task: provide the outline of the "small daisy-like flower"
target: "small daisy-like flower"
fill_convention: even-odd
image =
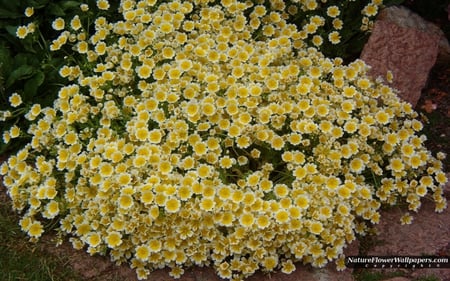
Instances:
[[[343,21],[338,18],[335,18],[332,22],[333,28],[337,30],[341,30],[343,27]]]
[[[132,207],[134,204],[133,197],[127,194],[124,194],[119,197],[119,207],[124,209],[128,209]]]
[[[34,13],[34,7],[27,7],[24,12],[25,16],[27,17],[31,17]]]
[[[115,231],[112,231],[107,235],[105,240],[109,248],[114,248],[122,244],[122,236],[119,232]]]
[[[272,256],[264,258],[262,265],[265,269],[269,270],[273,270],[278,264],[278,257]]]
[[[200,209],[204,211],[212,211],[215,206],[215,203],[213,199],[209,198],[203,198],[200,203]]]
[[[150,143],[157,144],[161,142],[162,136],[161,130],[157,129],[154,129],[150,131],[148,135],[148,139]]]
[[[90,247],[97,247],[102,241],[100,234],[99,234],[96,232],[89,234],[88,236],[87,243],[88,243]]]
[[[390,169],[394,171],[395,172],[399,172],[403,171],[405,166],[404,165],[403,161],[399,158],[392,158],[390,161],[390,166],[389,164]]]
[[[10,105],[13,107],[16,107],[22,104],[22,100],[21,96],[16,93],[13,93],[9,98]]]
[[[150,249],[148,245],[141,245],[137,247],[136,246],[136,250],[135,254],[136,258],[137,258],[142,261],[147,261],[151,253]]]
[[[315,221],[313,223],[312,221],[309,227],[309,231],[314,234],[315,234],[319,235],[318,234],[322,233],[323,229],[323,224],[321,222]]]
[[[346,199],[350,197],[351,196],[351,192],[350,189],[344,186],[342,186],[338,188],[338,195],[343,198]]]
[[[286,223],[290,220],[290,216],[288,212],[285,210],[279,210],[275,215],[275,220],[279,223]]]
[[[148,244],[148,249],[149,247],[150,252],[155,253],[160,252],[162,248],[162,245],[161,241],[157,240],[150,240]]]
[[[38,221],[36,221],[31,224],[30,225],[27,232],[28,232],[29,235],[36,238],[41,236],[44,230],[42,224]]]
[[[340,11],[338,7],[334,5],[327,8],[327,15],[330,17],[334,18],[340,15]]]
[[[295,200],[295,204],[302,209],[307,209],[309,206],[310,201],[306,195],[299,195]]]
[[[371,17],[375,16],[378,12],[378,7],[375,5],[371,3],[368,4],[368,5],[363,8],[362,13],[367,16],[370,17]]]
[[[377,122],[384,125],[390,122],[390,118],[389,114],[384,111],[385,110],[381,110],[377,112],[375,116]]]
[[[81,21],[78,15],[75,15],[70,22],[70,25],[72,29],[76,31],[80,29],[82,26]]]
[[[239,223],[244,227],[250,228],[248,227],[250,227],[254,224],[255,220],[253,214],[249,213],[245,213],[241,215],[239,219]]]
[[[412,223],[413,217],[408,213],[407,213],[403,215],[400,219],[401,224],[403,225],[407,225]]]
[[[179,211],[181,206],[181,204],[179,200],[175,198],[171,198],[167,200],[165,204],[165,208],[168,213],[175,213]]]
[[[282,137],[278,136],[276,136],[272,138],[271,143],[272,148],[274,148],[276,150],[280,150],[285,146],[285,142]]]
[[[52,22],[52,27],[53,29],[58,31],[64,29],[65,25],[65,22],[63,18],[60,17],[56,19]]]
[[[281,271],[286,274],[290,274],[295,271],[296,267],[292,261],[290,259],[282,263],[282,267]]]
[[[48,214],[48,218],[53,218],[58,215],[60,210],[59,207],[59,203],[53,200],[46,205],[46,213]]]
[[[328,36],[328,40],[334,45],[339,44],[341,41],[341,37],[338,31],[335,31],[331,32]]]
[[[108,10],[110,6],[110,5],[108,1],[109,0],[98,0],[97,3],[97,7],[101,10]]]
[[[21,39],[23,39],[27,36],[29,32],[27,27],[25,26],[19,26],[16,31],[16,36]]]

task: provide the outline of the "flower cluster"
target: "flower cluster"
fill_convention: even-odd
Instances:
[[[381,8],[399,2],[388,0],[341,1],[329,0],[322,1],[316,0],[291,0],[287,1],[275,0],[259,1],[270,11],[267,16],[271,18],[262,22],[267,23],[261,31],[262,34],[269,34],[273,31],[272,21],[282,18],[287,20],[288,22],[296,24],[300,31],[300,36],[303,42],[309,46],[313,46],[324,52],[327,56],[336,57],[336,56],[353,58],[356,53],[360,52],[369,32],[371,31],[375,17]]]
[[[26,117],[33,122],[28,132],[32,137],[32,141],[1,166],[0,171],[15,208],[23,213],[20,227],[32,237],[39,238],[43,232],[45,219],[59,218],[61,234],[70,235],[75,248],[86,248],[91,255],[109,253],[115,262],[128,261],[142,280],[155,268],[169,266],[173,277],[179,277],[187,265],[212,265],[222,278],[238,280],[258,270],[292,272],[298,260],[320,267],[334,260],[340,269],[344,268],[343,249],[359,234],[364,234],[369,223],[378,223],[380,205],[407,202],[410,211],[418,211],[422,197],[431,196],[436,203],[436,212],[447,207],[442,188],[447,179],[442,171],[441,154],[435,159],[424,147],[424,137],[419,135],[422,127],[410,105],[399,100],[392,89],[366,76],[367,66],[359,60],[345,66],[340,59],[329,59],[314,48],[305,48],[302,43],[303,31],[262,5],[234,0],[208,1],[175,1],[157,4],[151,0],[139,1],[123,0],[119,6],[124,20],[110,22],[104,17],[98,17],[92,34],[74,17],[70,24],[55,20],[54,28],[62,31],[61,36],[75,40],[56,40],[51,49],[58,50],[63,44],[73,44],[73,50],[85,56],[87,64],[65,65],[59,73],[72,82],[61,88],[53,107],[42,108],[35,105]],[[99,9],[109,9],[108,1],[97,1]],[[256,40],[253,36],[264,29],[264,39]],[[13,96],[11,103],[20,104],[20,97]],[[17,135],[12,128],[8,134],[12,138]]]

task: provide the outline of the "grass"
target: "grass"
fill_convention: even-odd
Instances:
[[[362,269],[360,270],[356,270],[353,274],[355,280],[358,281],[380,281],[385,280],[391,278],[405,276],[405,273],[400,271],[385,273],[387,272],[371,271]]]
[[[13,213],[9,206],[1,195],[0,200],[0,280],[5,281],[23,281],[75,281],[82,280],[67,266],[67,258],[63,257],[57,257],[49,255],[42,251],[37,244],[30,242],[18,225],[18,219],[17,215]]]
[[[441,280],[437,277],[433,275],[429,275],[431,276],[425,276],[419,277],[413,280],[414,281],[439,281]]]

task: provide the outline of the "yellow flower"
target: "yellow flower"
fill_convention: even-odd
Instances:
[[[53,200],[51,200],[46,206],[46,211],[48,214],[48,218],[53,218],[58,215],[60,210],[59,207],[59,203]]]
[[[136,250],[135,254],[136,258],[137,258],[142,261],[147,261],[150,255],[151,254],[150,249],[148,245],[141,245],[137,247],[136,246]]]
[[[229,199],[232,195],[232,189],[228,186],[221,186],[218,191],[218,195],[220,199],[225,200]]]
[[[249,228],[254,224],[255,219],[253,215],[254,214],[249,213],[245,213],[241,215],[239,219],[239,222],[241,226]]]
[[[22,104],[22,100],[21,96],[16,93],[13,93],[9,98],[10,105],[13,107],[16,107]]]
[[[110,6],[110,5],[108,1],[109,0],[98,0],[97,3],[97,7],[101,10],[108,10]]]
[[[162,134],[161,130],[157,129],[154,129],[149,132],[148,139],[150,143],[156,144],[160,143],[162,138]]]
[[[378,12],[378,7],[375,5],[371,3],[369,3],[364,7],[362,11],[365,16],[371,17],[375,16]]]
[[[385,111],[381,110],[380,111],[379,110],[375,116],[377,122],[383,125],[387,124],[390,120],[390,116]]]
[[[290,220],[290,216],[288,212],[285,210],[280,210],[275,214],[275,218],[278,223],[286,223]]]
[[[24,39],[28,34],[28,28],[25,26],[19,26],[16,31],[16,36],[21,39]]]
[[[203,198],[200,203],[200,209],[204,211],[212,211],[216,204],[213,199],[209,198]]]
[[[170,199],[166,201],[165,206],[166,211],[169,213],[175,213],[179,211],[181,206],[181,204],[179,200],[175,198],[170,198]]]
[[[234,216],[233,213],[229,212],[225,212],[227,213],[223,213],[221,220],[221,222],[220,223],[225,226],[230,226],[232,225],[234,220]]]
[[[52,22],[52,27],[53,29],[58,31],[64,29],[65,25],[65,22],[63,18],[60,17],[56,19]]]
[[[44,230],[42,224],[38,221],[34,221],[29,227],[27,232],[28,232],[29,235],[36,238],[41,236]]]
[[[309,206],[310,201],[306,195],[300,195],[295,199],[295,203],[299,208],[303,209],[307,209]]]
[[[339,178],[332,176],[328,177],[328,178],[326,182],[326,186],[330,189],[335,189],[340,185],[341,181]]]
[[[338,188],[338,195],[343,198],[346,199],[350,198],[351,194],[351,192],[349,188],[345,186],[342,186]]]
[[[413,219],[413,217],[408,213],[407,213],[403,215],[400,219],[401,224],[404,225],[411,224]]]
[[[199,177],[201,178],[205,178],[209,176],[211,172],[211,170],[210,166],[205,164],[202,164],[198,167],[197,172]]]
[[[115,231],[111,231],[106,237],[106,240],[105,240],[109,248],[116,248],[116,247],[121,245],[122,243],[122,236],[119,232]]]
[[[265,269],[269,270],[273,270],[278,264],[278,257],[270,256],[263,259],[262,265]]]
[[[134,205],[134,201],[132,197],[133,196],[127,195],[129,194],[124,194],[119,197],[119,207],[124,209],[128,209],[132,207]]]
[[[154,193],[152,191],[148,190],[144,191],[141,194],[140,200],[145,204],[151,204],[153,202],[154,198]]]
[[[323,229],[323,226],[321,222],[315,221],[313,223],[312,221],[309,227],[309,231],[314,234],[315,234],[319,235],[318,234],[322,233]]]
[[[399,158],[395,158],[395,157],[390,160],[390,166],[389,164],[390,169],[394,171],[395,172],[402,172],[404,169],[404,165],[403,161]]]
[[[94,248],[98,246],[102,242],[100,234],[99,234],[96,232],[92,233],[88,236],[87,244],[88,243],[90,247],[94,247]]]
[[[161,161],[159,164],[158,168],[159,168],[160,173],[165,175],[169,174],[172,170],[173,167],[172,166],[170,162],[168,161]]]
[[[280,150],[285,146],[285,142],[282,137],[278,136],[274,136],[271,140],[271,146],[276,150]]]
[[[101,176],[103,177],[107,177],[111,176],[114,170],[111,164],[107,163],[102,163],[100,166],[100,171],[99,171]]]
[[[168,33],[172,32],[173,30],[173,25],[171,23],[167,22],[163,22],[159,27],[160,31],[167,34]]]
[[[150,240],[148,244],[148,249],[149,247],[150,252],[155,253],[160,252],[162,247],[162,245],[161,241],[152,239],[153,240]]]

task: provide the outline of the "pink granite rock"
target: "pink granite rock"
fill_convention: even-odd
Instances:
[[[361,57],[366,63],[372,67],[370,73],[374,78],[379,77],[386,78],[386,73],[390,70],[393,74],[394,78],[392,86],[398,90],[400,97],[415,106],[420,97],[421,91],[426,84],[429,72],[435,63],[438,54],[439,44],[441,37],[435,34],[429,32],[425,32],[417,28],[399,26],[398,24],[389,20],[381,18],[376,21],[371,35],[362,52]]]
[[[382,20],[391,22],[401,27],[408,28],[412,28],[426,33],[433,34],[439,37],[438,50],[438,54],[436,64],[446,64],[450,63],[450,45],[447,39],[445,34],[438,26],[433,23],[427,21],[422,18],[407,8],[403,6],[392,6],[382,10],[378,16],[378,20]]]

